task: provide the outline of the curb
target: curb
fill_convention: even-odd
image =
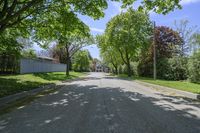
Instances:
[[[157,89],[169,91],[175,93],[184,97],[196,100],[200,100],[200,94],[197,94],[193,93],[180,90],[174,89],[175,88],[166,87],[162,86],[149,83],[141,81],[136,80],[136,82],[145,86],[150,87]]]
[[[11,95],[3,97],[4,98],[0,98],[0,108],[4,107],[9,104],[19,99],[27,97],[27,96],[31,96],[36,94],[44,90],[46,90],[51,89],[51,88],[56,86],[56,84],[46,84],[48,85],[44,85],[38,88],[27,91],[25,91]]]

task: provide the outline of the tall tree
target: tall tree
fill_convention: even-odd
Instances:
[[[200,33],[198,32],[197,32],[193,34],[190,41],[191,41],[191,47],[190,45],[191,49],[191,53],[192,51],[194,53],[199,51],[200,47]]]
[[[104,35],[100,35],[96,36],[97,43],[99,48],[100,48],[100,54],[103,61],[105,63],[108,65],[111,65],[112,68],[114,68],[114,73],[117,74],[118,74],[118,68],[122,61],[121,62],[121,58],[118,52],[118,50],[117,52],[114,48],[113,50],[113,47],[107,44],[108,43],[110,42],[106,42],[106,37],[104,33]]]
[[[76,14],[62,6],[56,10],[46,13],[42,14],[37,18],[38,22],[37,23],[38,25],[34,28],[35,40],[39,40],[38,42],[41,44],[46,41],[49,42],[53,42],[51,41],[57,42],[58,46],[66,51],[66,75],[69,75],[69,71],[70,61],[71,57],[79,50],[83,47],[89,44],[91,44],[92,40],[89,31],[90,33],[89,27],[82,22],[77,16]],[[42,24],[47,21],[48,25],[41,28],[39,24]]]
[[[73,69],[74,71],[85,72],[89,71],[90,67],[90,63],[89,52],[88,50],[79,50],[75,55],[73,58]]]
[[[95,1],[91,0],[0,0],[0,32],[1,32],[5,29],[11,27],[13,27],[22,22],[24,24],[25,20],[31,20],[35,21],[35,17],[40,14],[46,12],[50,12],[58,9],[61,7],[69,8],[67,9],[75,13],[79,13],[81,14],[90,16],[96,19],[97,18],[101,17],[104,15],[102,11],[107,7],[107,3],[106,0],[99,0]]]
[[[171,58],[174,56],[179,55],[181,54],[180,49],[180,47],[182,43],[182,39],[179,34],[179,33],[175,31],[168,27],[164,26],[159,26],[155,28],[155,36],[156,54],[156,58],[158,63],[159,63],[163,62],[161,61],[167,58]],[[141,76],[147,76],[149,77],[153,75],[153,64],[154,46],[151,42],[149,46],[144,48],[142,51],[147,51],[140,54],[139,68],[139,72]],[[165,71],[165,70],[161,68],[165,68],[166,67],[162,66],[157,65],[157,69]],[[158,77],[160,75],[159,71],[158,73]]]
[[[110,46],[118,52],[124,64],[126,64],[128,72],[128,76],[132,76],[131,70],[131,66],[130,62],[137,56],[139,52],[141,47],[147,43],[148,39],[147,37],[151,35],[152,28],[151,23],[148,16],[140,12],[129,9],[126,13],[122,13],[112,18],[108,23],[106,29],[105,34],[107,37],[107,42],[106,44]]]
[[[192,53],[192,40],[193,34],[195,34],[197,28],[194,26],[189,26],[189,21],[187,20],[180,20],[179,22],[177,21],[174,22],[175,26],[175,30],[180,34],[180,36],[182,39],[183,40],[181,44],[181,56],[185,56],[189,54],[191,51]]]

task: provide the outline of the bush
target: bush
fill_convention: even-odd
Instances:
[[[191,56],[188,62],[188,66],[189,78],[191,81],[191,82],[200,83],[200,51],[195,53],[194,52],[193,56]]]
[[[183,57],[172,57],[174,58],[170,58],[168,59],[166,58],[159,61],[157,67],[157,72],[158,78],[162,79],[171,80],[186,80],[188,76],[187,65],[187,58]]]
[[[188,74],[187,65],[188,59],[184,57],[176,57],[168,59],[168,64],[170,65],[169,68],[169,77],[167,77],[171,80],[186,80],[188,78]]]
[[[142,77],[152,77],[153,75],[153,63],[149,61],[141,61],[140,63],[139,61],[138,68],[138,75]]]
[[[161,79],[172,80],[183,80],[187,79],[188,75],[187,66],[187,58],[178,57],[175,57],[171,58],[164,58],[157,60],[157,78]],[[143,63],[141,62],[138,67],[138,71],[140,76],[151,77],[153,77],[153,63],[151,62],[145,62]]]

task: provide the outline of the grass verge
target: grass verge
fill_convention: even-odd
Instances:
[[[122,78],[126,78],[134,80],[137,80],[149,83],[163,86],[172,88],[185,91],[194,93],[199,94],[200,94],[200,84],[193,83],[186,81],[177,81],[161,80],[154,80],[153,78],[137,77],[133,77],[129,78],[125,75],[119,75],[118,77]]]
[[[41,86],[44,85],[52,83],[57,83],[58,81],[62,81],[67,80],[74,79],[84,75],[84,73],[72,72],[70,72],[70,76],[66,76],[65,73],[66,72],[52,72],[50,73],[40,73],[30,74],[12,75],[8,75],[0,76],[0,98],[5,96],[17,93],[24,91],[27,91]]]

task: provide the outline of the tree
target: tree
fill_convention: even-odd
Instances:
[[[36,53],[34,49],[30,48],[30,49],[23,50],[21,54],[22,54],[22,57],[29,58],[36,58],[37,57]]]
[[[129,9],[126,13],[122,13],[112,18],[108,23],[106,28],[105,35],[107,38],[106,44],[110,47],[118,52],[124,64],[126,64],[128,72],[128,76],[132,76],[130,62],[138,55],[141,48],[148,42],[148,38],[147,37],[151,35],[152,28],[151,23],[148,16],[140,12]]]
[[[4,34],[0,34],[0,73],[16,73],[18,69],[18,65],[19,59],[21,56],[21,52],[25,45],[25,44],[18,42],[17,39],[19,34],[17,30],[8,30],[8,29],[4,31]]]
[[[200,83],[200,51],[198,51],[194,53],[193,54],[189,59],[188,64],[189,78],[191,81],[192,82],[196,83]]]
[[[197,32],[193,34],[190,40],[191,42],[191,50],[193,53],[197,52],[200,48],[200,33]]]
[[[66,10],[65,11],[65,7],[60,7],[60,8],[51,12],[43,14],[41,14],[37,20],[38,20],[38,24],[41,23],[48,21],[48,26],[42,27],[41,29],[39,25],[34,28],[35,40],[40,40],[38,41],[37,41],[41,46],[44,41],[50,42],[56,42],[59,48],[65,49],[66,51],[66,75],[69,75],[69,71],[70,61],[73,55],[79,50],[85,46],[91,44],[93,39],[90,35],[90,31],[89,27],[82,22],[73,12]]]
[[[121,62],[122,62],[120,56],[118,52],[111,47],[112,46],[110,46],[106,44],[110,42],[106,42],[106,36],[104,35],[98,35],[96,38],[98,46],[100,49],[100,53],[104,63],[108,64],[106,65],[111,65],[114,69],[114,73],[117,74],[118,74],[118,68]]]
[[[159,26],[155,28],[155,36],[156,54],[156,58],[158,63],[157,65],[158,73],[158,77],[163,77],[161,76],[163,72],[166,72],[167,60],[167,58],[172,58],[173,56],[177,56],[181,54],[180,50],[181,42],[182,44],[182,39],[179,34],[179,33],[175,31],[168,27],[163,26]],[[138,69],[139,69],[139,74],[142,76],[152,76],[153,74],[153,52],[154,54],[153,46],[154,48],[152,41],[151,41],[149,46],[144,48],[142,51],[148,51],[146,52],[141,53],[140,57]]]
[[[86,50],[79,50],[75,55],[73,58],[73,69],[74,71],[85,72],[89,71],[90,65],[89,52]]]
[[[67,43],[63,42],[62,42],[59,44],[61,47],[65,45],[66,55],[66,60],[67,68],[66,75],[69,75],[69,68],[71,59],[74,55],[79,50],[84,47],[90,44],[91,44],[90,39],[91,38],[83,37],[75,37],[77,36],[73,37],[66,42]]]
[[[59,45],[55,44],[57,45],[52,46],[54,47],[48,48],[48,52],[50,56],[50,57],[58,59],[60,63],[66,63],[66,51],[64,47],[59,47]]]
[[[27,22],[23,20],[28,20],[28,21],[32,19],[35,21],[35,16],[42,13],[43,12],[49,12],[53,11],[62,6],[67,8],[67,10],[74,11],[72,12],[90,16],[96,19],[97,19],[104,16],[103,10],[107,8],[107,0],[54,0],[4,0],[0,0],[0,33],[7,28],[14,27],[19,24],[21,23],[25,23]],[[170,0],[166,1],[156,0],[146,1],[148,0],[142,0],[138,10],[146,10],[150,11],[152,10],[155,12],[165,14],[177,8],[181,8],[181,5],[179,4],[180,0]],[[134,3],[137,0],[112,0],[115,1],[120,1],[123,3],[123,7],[126,7]],[[31,25],[29,22],[28,26]]]
[[[69,10],[74,12],[75,13],[79,13],[81,14],[90,16],[96,19],[101,17],[104,15],[102,11],[107,7],[107,5],[106,0],[99,0],[95,1],[91,0],[52,0],[24,0],[0,0],[0,32],[1,32],[7,28],[13,27],[17,25],[18,24],[23,23],[23,26],[26,22],[25,20],[31,21],[30,20],[36,21],[35,20],[35,19],[39,14],[53,11],[58,9],[61,7],[65,7],[66,10]],[[30,26],[30,23],[27,25],[25,26]]]
[[[189,21],[187,20],[180,20],[179,22],[175,21],[175,29],[179,34],[183,41],[182,40],[181,47],[181,56],[184,56],[188,55],[191,51],[192,53],[192,47],[193,41],[192,43],[193,33],[194,35],[196,31],[196,27],[192,26],[190,28],[189,23]]]

